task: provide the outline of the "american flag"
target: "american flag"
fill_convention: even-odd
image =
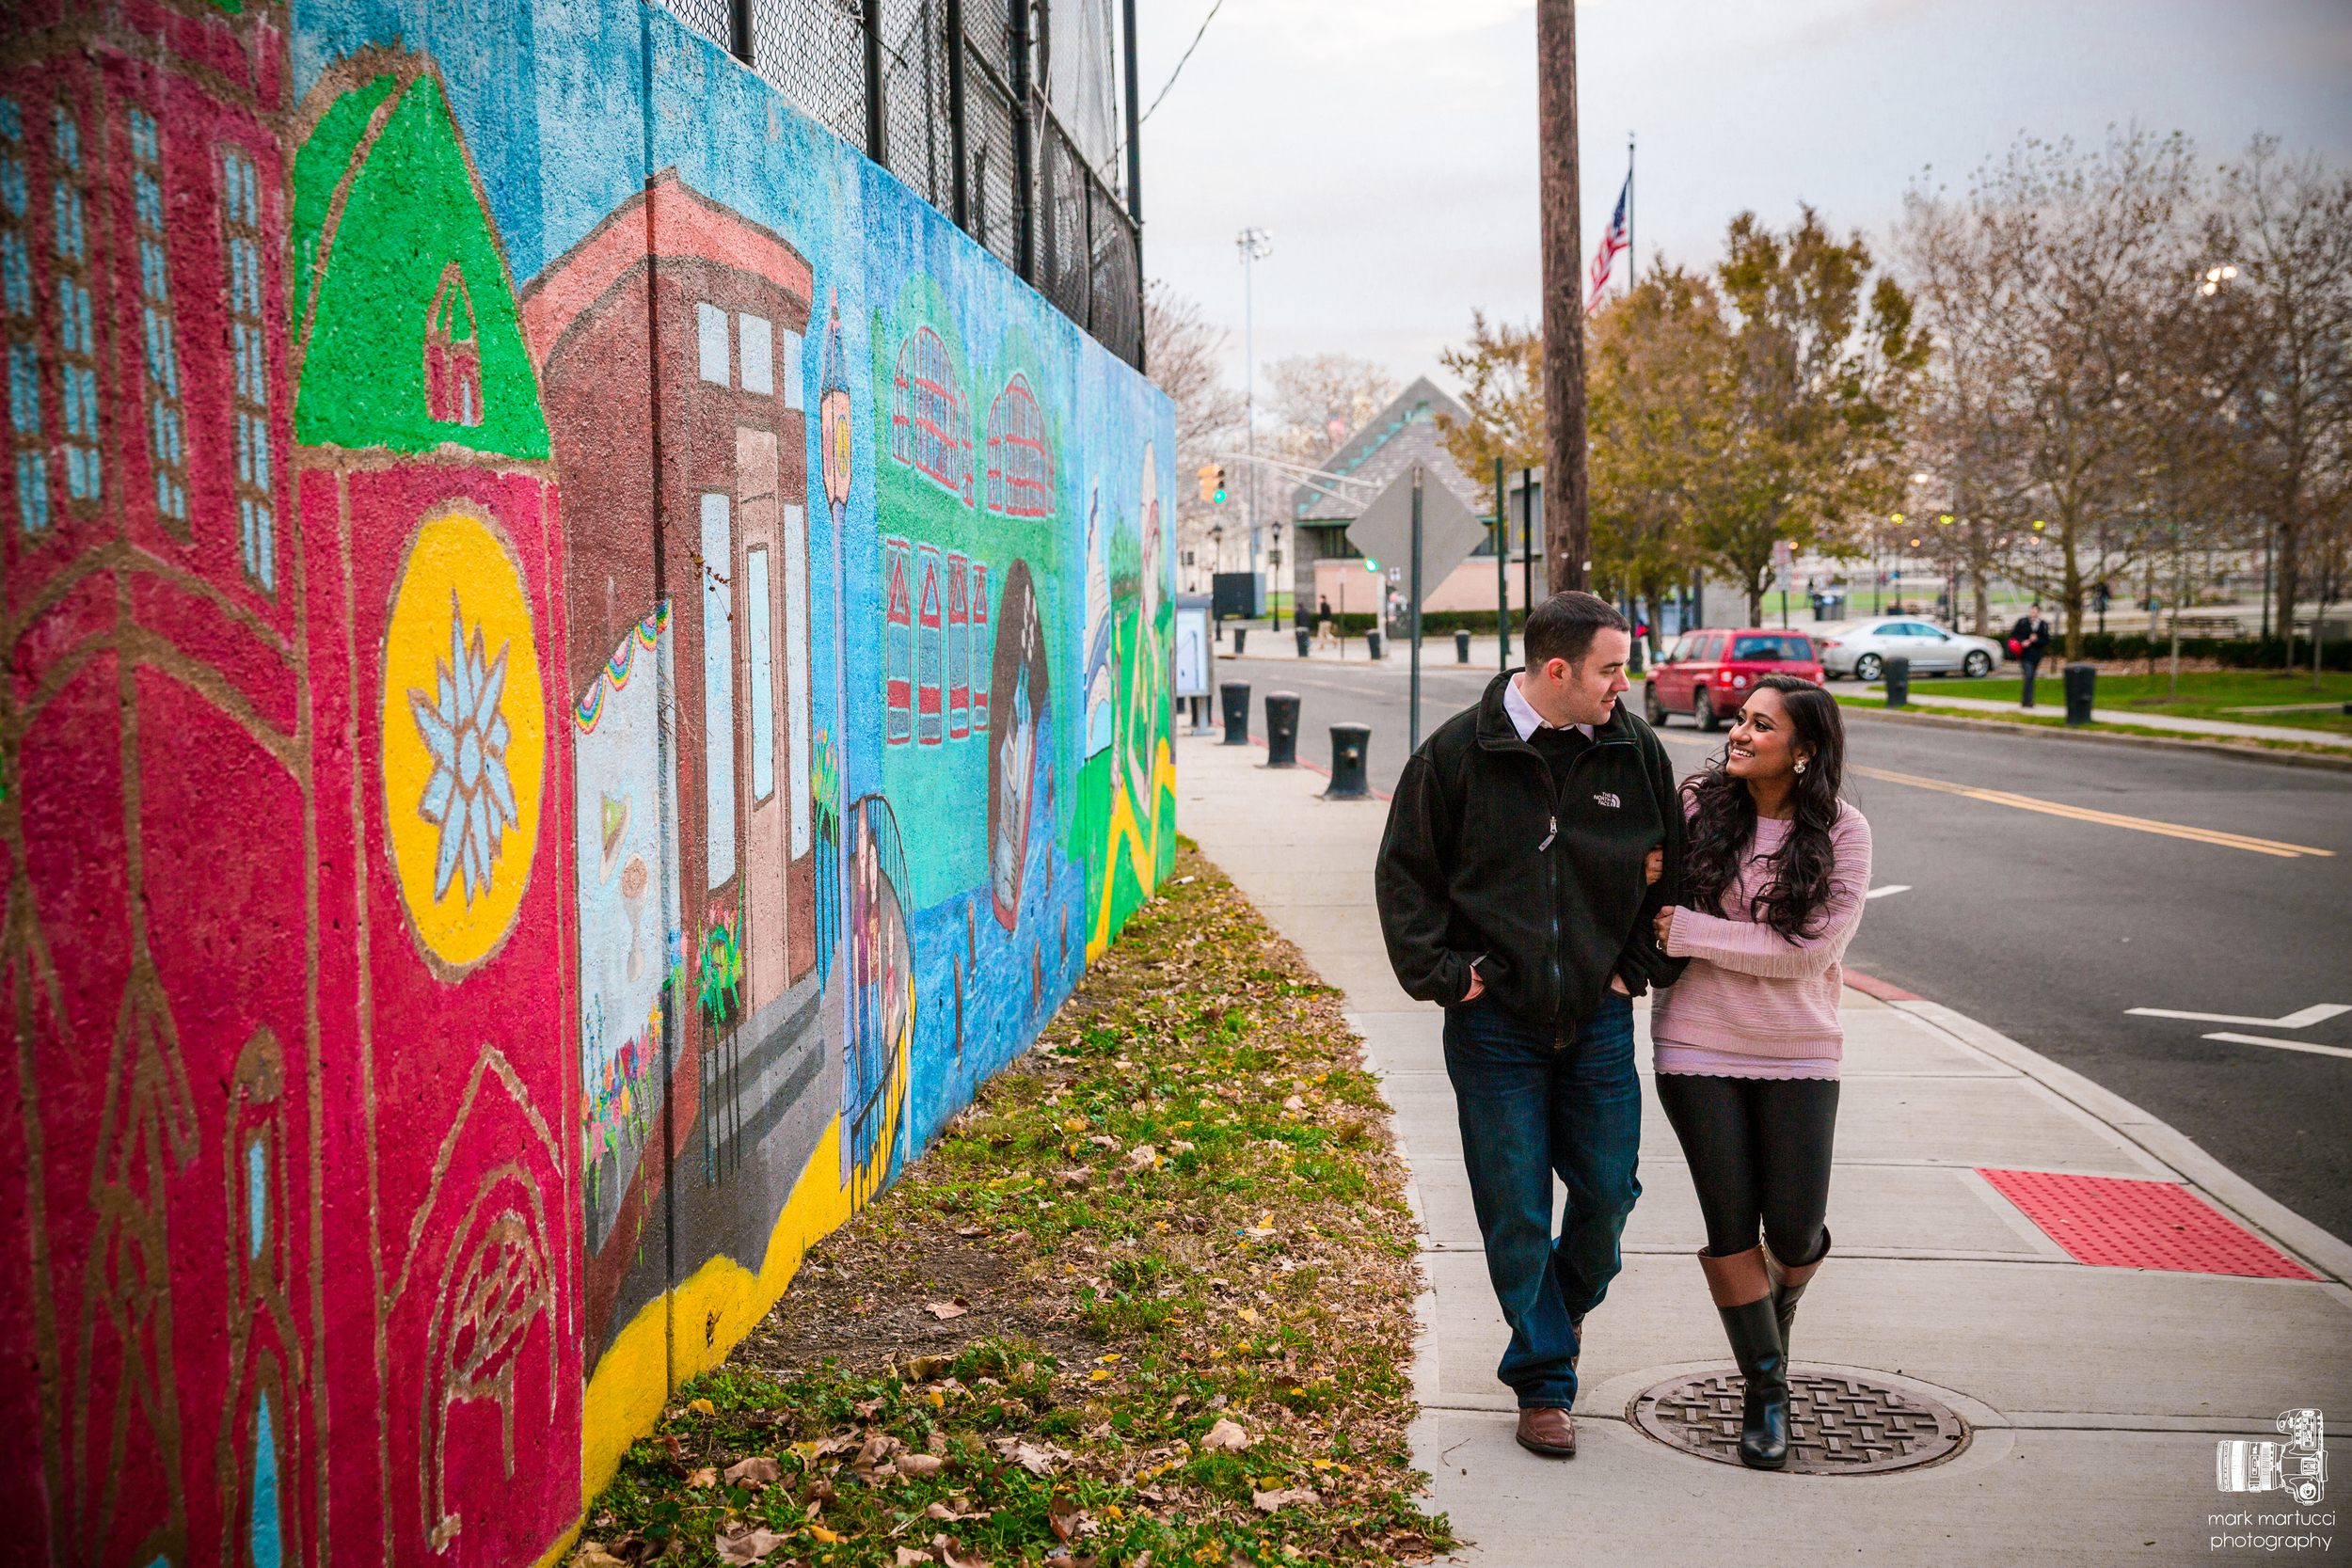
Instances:
[[[1591,291],[1587,309],[1589,314],[1598,309],[1613,273],[1614,260],[1629,244],[1628,214],[1631,179],[1629,174],[1610,223],[1601,239],[1591,267]]]

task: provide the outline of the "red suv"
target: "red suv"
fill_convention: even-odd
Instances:
[[[1783,673],[1820,685],[1824,672],[1809,636],[1783,628],[1740,629],[1702,629],[1683,635],[1653,668],[1645,687],[1645,715],[1653,727],[1663,727],[1669,714],[1689,714],[1703,731],[1716,731],[1740,705],[1757,676]]]

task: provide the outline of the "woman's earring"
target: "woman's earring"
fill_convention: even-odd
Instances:
[[[1794,771],[1799,774],[1803,774],[1806,767],[1806,763],[1804,759],[1800,759],[1795,763]]]

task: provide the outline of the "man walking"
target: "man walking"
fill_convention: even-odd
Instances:
[[[2051,641],[2050,627],[2037,601],[2011,627],[2008,644],[2023,667],[2022,707],[2029,709],[2035,707],[2034,689],[2038,667],[2045,656]]]
[[[1518,1442],[1538,1454],[1571,1456],[1581,1325],[1621,1268],[1619,1237],[1641,1189],[1635,1176],[1641,1101],[1634,1063],[1631,997],[1680,972],[1651,939],[1651,920],[1678,882],[1683,828],[1672,765],[1655,734],[1621,704],[1630,642],[1626,618],[1596,595],[1569,591],[1539,604],[1525,623],[1526,670],[1496,676],[1478,705],[1442,724],[1406,763],[1393,800],[1375,876],[1379,908],[1391,963],[1408,994],[1445,1006],[1444,1046],[1490,1278],[1512,1334],[1497,1373],[1518,1396]],[[1566,1213],[1556,1241],[1551,1228],[1554,1175],[1567,1187]]]

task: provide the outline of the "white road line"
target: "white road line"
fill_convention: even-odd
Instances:
[[[2204,1039],[2279,1048],[2293,1051],[2352,1058],[2352,1049],[2323,1045],[2312,1042],[2283,1040],[2227,1032],[2204,1034]]]
[[[2142,1007],[2127,1009],[2129,1015],[2267,1027],[2300,1029],[2352,1011],[2352,1006],[2337,1004],[2317,1004],[2278,1018],[2227,1015]]]
[[[1866,895],[1866,899],[1873,899],[1912,890],[1912,884],[1889,884],[1869,890]]]

